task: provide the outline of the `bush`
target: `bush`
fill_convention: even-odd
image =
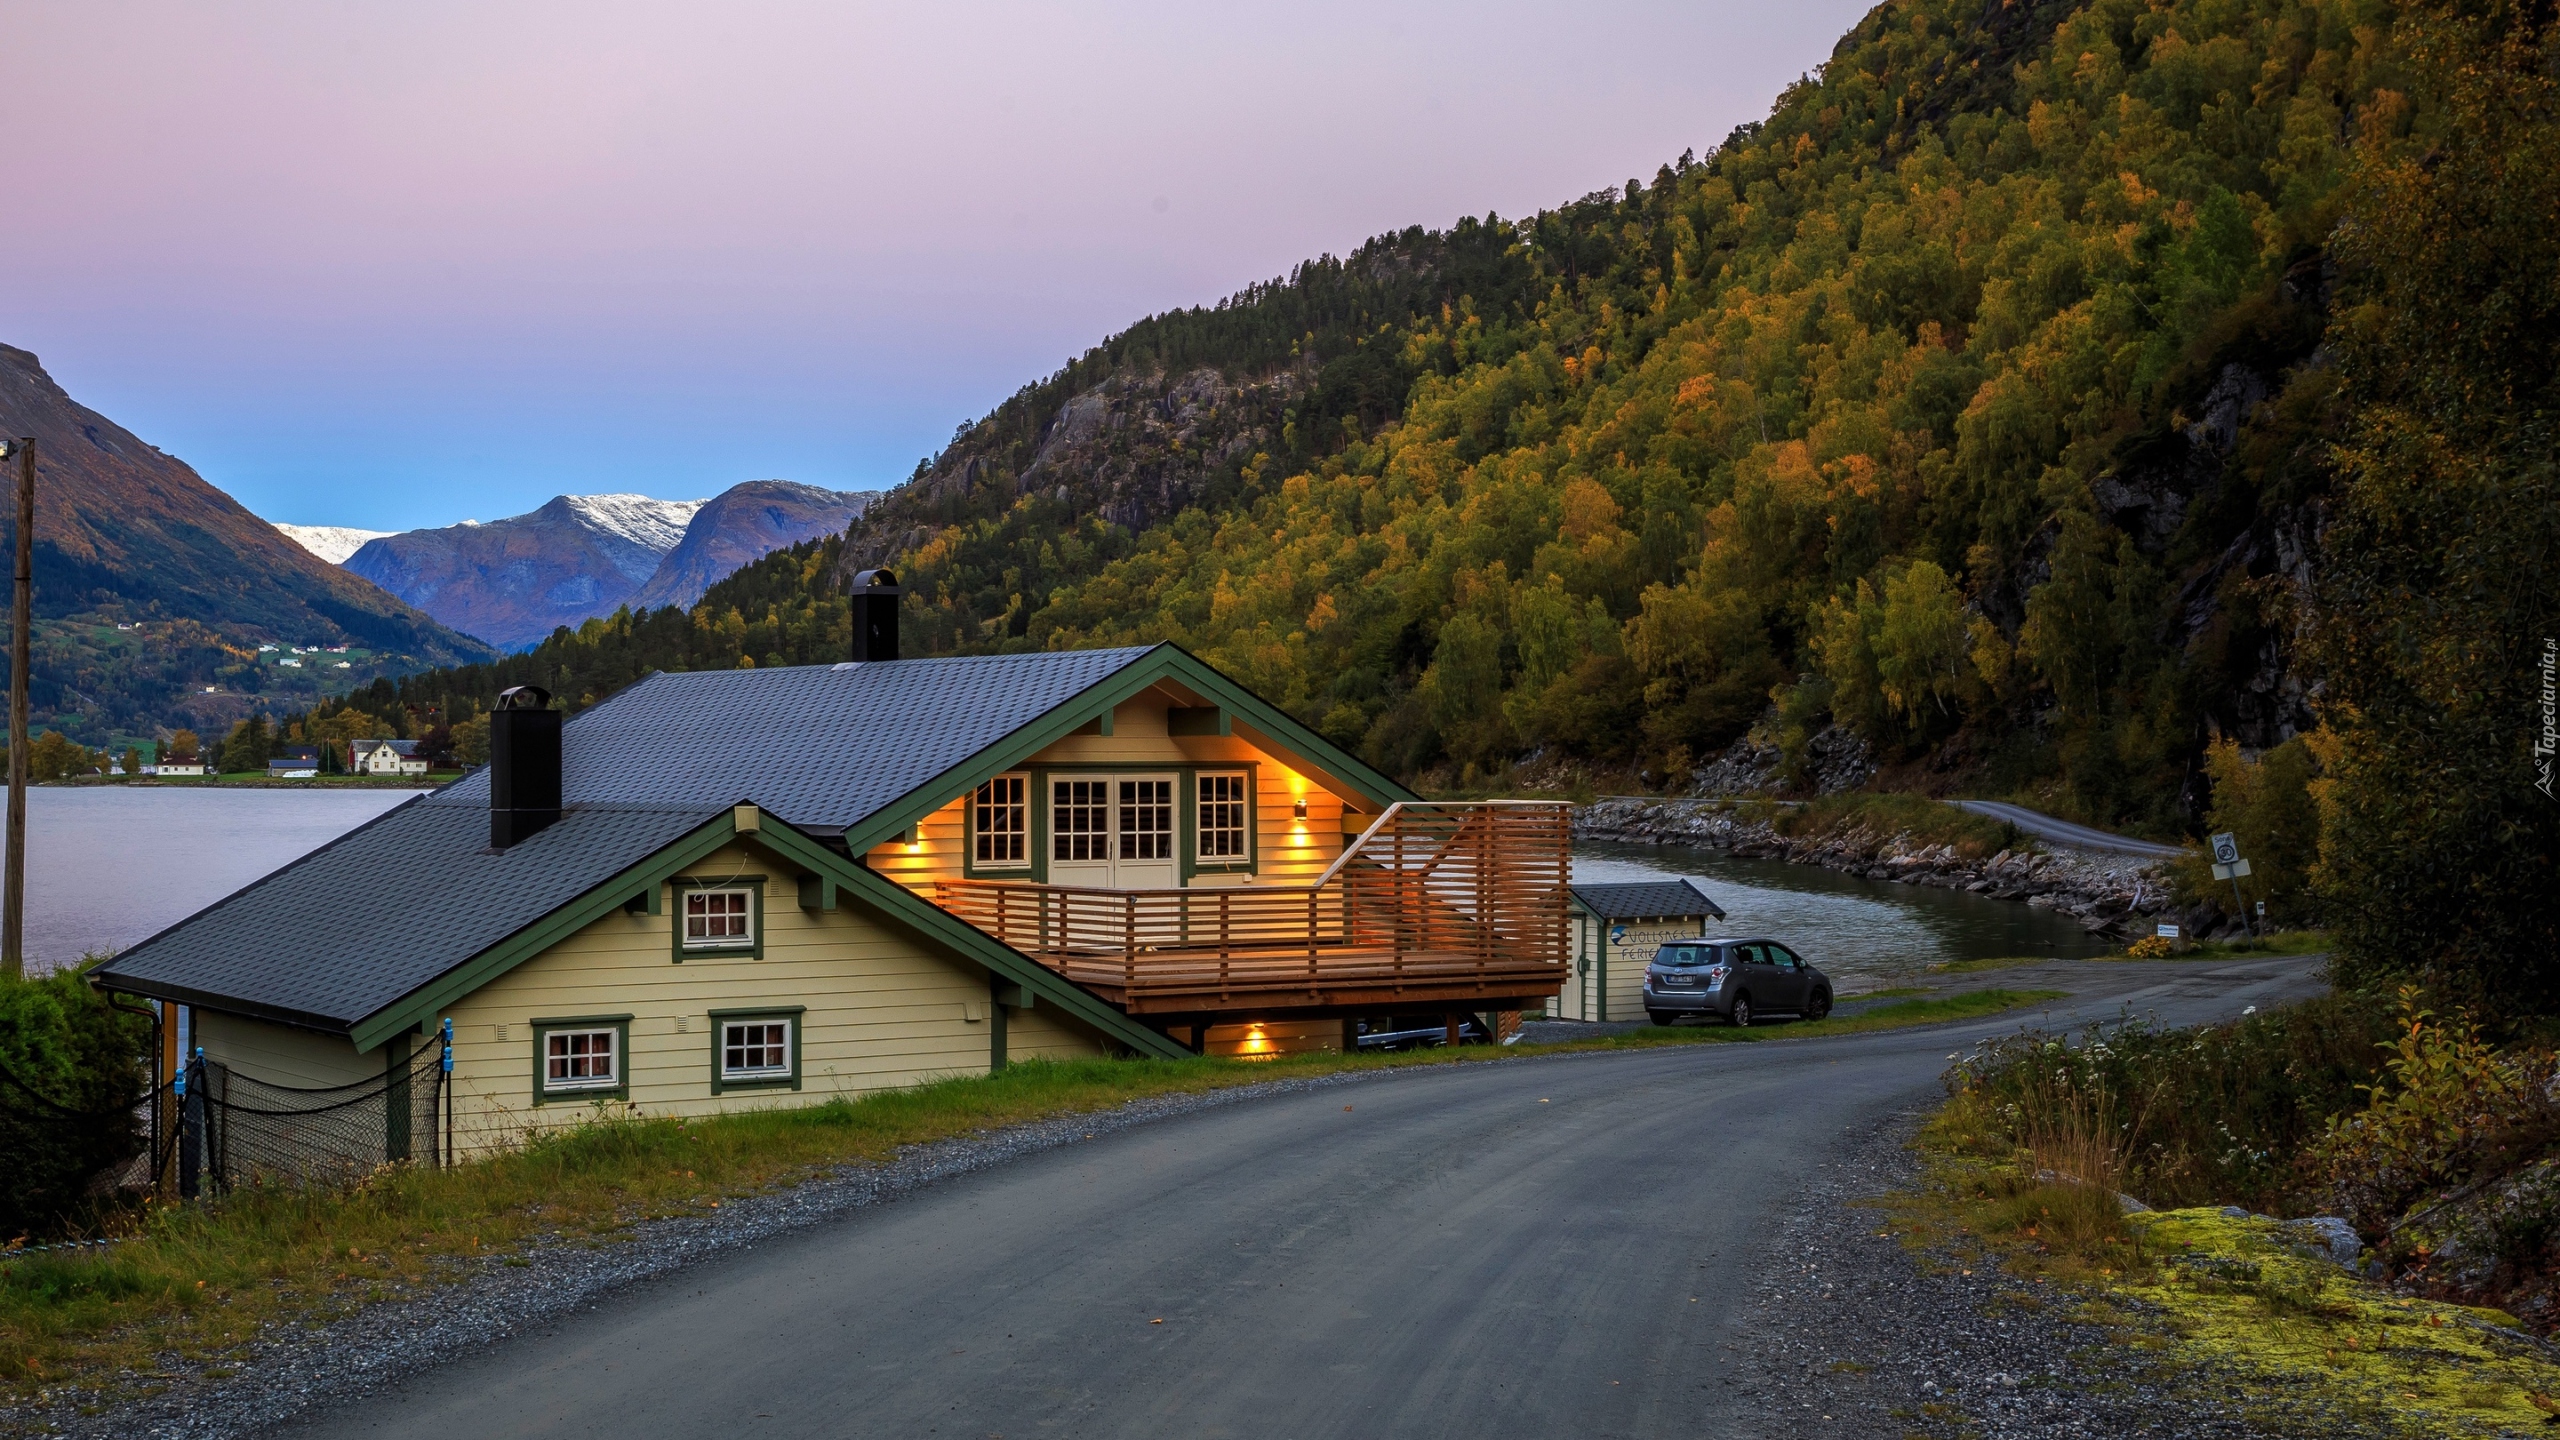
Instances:
[[[150,1024],[146,1017],[114,1008],[86,982],[86,966],[35,979],[0,979],[0,1245],[18,1236],[51,1234],[86,1210],[89,1185],[96,1176],[141,1154],[146,1144],[137,1109],[145,1097]]]
[[[2032,1152],[2074,1149],[2104,1163],[2120,1188],[2159,1207],[2233,1201],[2268,1210],[2317,1187],[2326,1174],[2305,1169],[2305,1153],[2334,1117],[2359,1107],[2362,1092],[2382,1075],[2382,1049],[2396,1032],[2392,1018],[2356,996],[2335,995],[2197,1030],[2157,1030],[2138,1022],[2105,1032],[2093,1027],[2077,1045],[2029,1034],[1989,1043],[1958,1063],[1946,1076],[1951,1095],[1974,1111],[1973,1121],[2002,1142]]]

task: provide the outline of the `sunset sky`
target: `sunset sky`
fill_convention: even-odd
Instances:
[[[1516,218],[1709,148],[1827,54],[1866,0],[1672,4],[1196,4],[442,3],[429,6],[16,0],[0,111],[0,341],[35,351],[65,387],[274,520],[395,529],[520,513],[554,494],[625,490],[686,499],[773,475],[846,489],[886,487],[1003,396],[1147,312],[1205,302],[1381,231],[1493,211]]]

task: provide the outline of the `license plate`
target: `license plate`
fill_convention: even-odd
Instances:
[[[1692,978],[1683,976],[1668,976],[1663,978],[1663,982],[1666,986],[1679,987],[1685,987],[1693,984]]]

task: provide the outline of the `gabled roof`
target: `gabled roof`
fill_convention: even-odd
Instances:
[[[1415,797],[1176,646],[653,675],[563,725],[563,819],[502,853],[488,850],[488,779],[484,771],[403,805],[119,955],[93,972],[107,987],[351,1034],[361,1043],[457,975],[488,976],[528,954],[527,937],[547,936],[563,917],[593,909],[602,887],[645,888],[634,867],[683,865],[676,852],[726,823],[732,806],[750,802],[799,833],[843,839],[854,855],[997,770],[1013,765],[1139,692],[1165,680],[1219,705],[1261,740],[1379,803]],[[853,887],[930,939],[1044,990],[1056,985],[1084,1006],[1102,1002],[927,905],[810,841],[797,841],[810,868],[846,866]],[[1158,1038],[1102,1006],[1105,1027],[1142,1049]],[[386,872],[415,876],[417,884],[386,888],[368,883]]]
[[[1691,878],[1654,881],[1604,883],[1576,883],[1571,886],[1572,899],[1601,919],[1706,916],[1723,919],[1727,913],[1705,893],[1702,885]]]

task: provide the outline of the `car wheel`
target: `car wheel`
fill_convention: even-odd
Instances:
[[[1659,1027],[1669,1027],[1676,1021],[1675,1013],[1658,1010],[1648,1010],[1647,1014],[1652,1025]]]
[[[1820,1021],[1830,1013],[1833,1001],[1830,992],[1826,989],[1815,991],[1804,1013],[1807,1020]]]
[[[1730,1024],[1738,1028],[1748,1027],[1752,1021],[1752,1009],[1750,999],[1747,994],[1738,995],[1733,1002],[1729,1015]]]

